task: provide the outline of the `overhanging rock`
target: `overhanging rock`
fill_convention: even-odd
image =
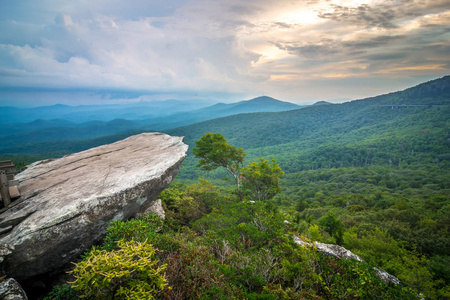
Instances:
[[[61,266],[77,257],[104,237],[106,229],[111,221],[129,219],[152,205],[159,193],[169,185],[178,172],[189,148],[183,141],[183,137],[174,137],[157,133],[143,133],[115,143],[94,148],[58,159],[36,162],[16,176],[22,194],[22,198],[0,212],[0,229],[5,228],[0,237],[0,244],[6,244],[15,249],[5,258],[4,266],[8,276],[21,280],[50,271]]]

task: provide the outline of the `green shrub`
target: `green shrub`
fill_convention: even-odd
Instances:
[[[369,264],[350,259],[343,259],[337,260],[331,257],[319,256],[319,268],[322,279],[322,286],[323,294],[327,295],[326,299],[411,299],[415,297],[416,293],[409,288],[405,288],[400,285],[386,285],[376,274],[375,270]]]
[[[167,284],[166,280],[163,273],[167,265],[157,266],[158,261],[154,259],[155,250],[151,244],[146,242],[140,243],[133,241],[126,241],[122,240],[117,243],[118,249],[113,251],[99,250],[94,247],[81,263],[76,264],[75,269],[70,273],[75,276],[76,280],[72,283],[72,287],[77,290],[82,292],[84,297],[92,297],[96,299],[155,299],[155,295],[162,291]]]
[[[52,290],[43,300],[78,300],[79,298],[77,295],[76,291],[68,284],[63,284],[65,285],[60,285],[54,286]]]
[[[186,187],[182,192],[177,186],[167,189],[161,193],[160,197],[166,206],[166,218],[171,222],[173,227],[178,227],[185,226],[201,218],[205,214],[210,213],[221,197],[217,187],[210,182],[202,178],[199,178],[199,183]]]
[[[117,248],[117,242],[121,240],[130,241],[132,240],[137,242],[152,241],[158,236],[157,232],[161,232],[164,227],[164,222],[160,217],[154,214],[147,214],[149,215],[144,215],[137,219],[132,219],[128,221],[124,221],[118,220],[110,223],[111,226],[107,228],[107,235],[101,248],[107,250],[112,250]]]
[[[308,230],[308,234],[310,238],[314,241],[322,241],[323,238],[320,232],[319,226],[316,224],[311,224]]]
[[[244,190],[249,190],[248,197],[253,200],[266,201],[273,198],[275,195],[281,191],[280,180],[285,174],[273,158],[271,165],[267,160],[260,158],[258,162],[253,162],[247,165],[242,171],[243,185]]]
[[[323,227],[325,231],[329,233],[335,240],[337,244],[341,245],[343,240],[342,241],[343,236],[344,226],[343,221],[335,217],[334,213],[330,210],[326,215],[321,217],[318,221],[319,225]]]

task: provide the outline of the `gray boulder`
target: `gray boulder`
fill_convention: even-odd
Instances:
[[[12,228],[0,235],[0,244],[8,244],[10,249],[15,249],[5,259],[3,266],[8,276],[21,280],[50,271],[71,261],[103,238],[109,223],[115,220],[127,220],[148,209],[162,190],[166,188],[177,174],[186,155],[188,148],[181,137],[174,137],[157,133],[143,133],[115,143],[94,148],[58,159],[42,161],[33,164],[17,176],[22,197],[0,212],[0,228]]]
[[[381,280],[387,284],[387,283],[391,282],[397,285],[400,284],[400,280],[396,277],[392,275],[381,269],[375,268],[374,269],[377,273],[377,275]]]
[[[326,255],[335,257],[340,259],[343,258],[350,258],[361,262],[363,261],[361,258],[345,248],[341,246],[333,244],[326,244],[318,242],[315,242],[315,247],[316,245],[317,250],[325,254]]]
[[[164,208],[163,208],[161,199],[157,199],[146,209],[145,210],[141,210],[137,215],[137,217],[141,216],[145,214],[149,214],[151,213],[155,214],[162,219],[165,219],[165,213]]]
[[[14,252],[14,247],[10,245],[6,244],[0,244],[0,263],[3,262],[4,258],[8,255],[12,254],[13,250]],[[11,227],[12,229],[12,226]]]
[[[4,281],[0,282],[0,299],[3,300],[26,300],[28,299],[25,292],[20,285],[15,279],[11,278],[9,278]]]

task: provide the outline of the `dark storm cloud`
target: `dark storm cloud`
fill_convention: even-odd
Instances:
[[[366,59],[370,61],[375,61],[394,60],[398,60],[406,58],[408,56],[406,52],[401,52],[403,53],[388,53],[374,54],[365,56],[365,60]]]
[[[274,43],[280,49],[288,51],[290,53],[312,59],[321,59],[340,52],[339,45],[332,40],[327,39],[315,44],[311,43],[303,45],[299,42],[284,42]]]
[[[450,6],[450,0],[426,0],[422,1],[406,0],[399,0],[397,1],[391,1],[379,2],[371,4],[364,4],[357,6],[331,5],[332,11],[325,10],[318,13],[318,16],[323,19],[332,20],[338,22],[342,22],[369,27],[375,27],[387,29],[399,28],[397,22],[402,19],[419,17],[429,13],[431,13],[442,10],[448,10]],[[424,26],[429,26],[429,24],[424,24]]]
[[[325,19],[329,19],[335,21],[342,22],[355,23],[363,25],[372,27],[391,28],[395,28],[397,27],[394,23],[396,16],[390,8],[386,7],[380,7],[374,8],[366,4],[356,7],[349,7],[337,5],[333,6],[334,10],[331,12],[327,12],[319,13],[319,17]]]
[[[385,46],[391,43],[395,42],[397,43],[404,39],[404,36],[399,35],[395,35],[393,36],[377,36],[372,38],[350,41],[346,41],[342,42],[342,46],[347,48],[356,50],[357,49],[369,49],[374,47]]]
[[[387,46],[394,42],[398,42],[404,38],[404,36],[377,36],[377,37],[366,39],[360,39],[352,41],[342,41],[330,39],[324,39],[315,43],[301,44],[304,43],[300,41],[294,42],[283,42],[273,43],[279,48],[288,51],[293,54],[312,59],[327,59],[325,60],[334,59],[340,57],[346,57],[365,54],[369,50],[379,47]],[[387,56],[390,54],[385,54],[383,55]]]

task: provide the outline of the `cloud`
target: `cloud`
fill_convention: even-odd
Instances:
[[[304,42],[281,42],[274,44],[279,48],[287,51],[292,54],[302,56],[309,59],[320,59],[341,53],[339,47],[333,40],[328,39],[324,39],[316,43],[310,43],[304,44]]]
[[[35,46],[2,44],[2,57],[15,62],[15,70],[28,73],[27,78],[35,76],[34,84],[46,78],[56,85],[91,86],[95,85],[117,87],[142,88],[147,85],[149,89],[162,89],[166,87],[174,89],[203,89],[210,85],[209,89],[221,89],[219,83],[241,79],[241,73],[246,71],[250,63],[258,58],[258,54],[250,52],[232,35],[223,31],[219,34],[213,34],[216,30],[213,23],[202,22],[195,24],[190,24],[187,19],[181,17],[159,18],[148,18],[136,20],[122,20],[99,14],[92,18],[73,18],[69,15],[58,14],[53,22],[42,29],[40,44]],[[22,84],[12,82],[3,77],[2,84]],[[165,23],[159,27],[153,25],[155,19]],[[188,12],[184,11],[178,13],[184,15]],[[199,26],[205,26],[204,30],[200,30]]]
[[[5,2],[0,16],[0,87],[17,89],[31,87],[53,89],[107,90],[139,91],[138,94],[240,95],[247,98],[263,90],[278,98],[298,99],[298,95],[315,95],[315,100],[322,100],[328,95],[320,85],[320,80],[340,82],[345,78],[352,80],[358,77],[373,78],[386,74],[391,82],[404,83],[409,78],[438,76],[449,72],[449,60],[445,52],[449,50],[450,12],[446,0],[404,0],[390,1],[384,0],[358,1],[322,0],[293,2],[289,0],[251,0],[247,1],[179,0],[156,1],[136,0],[63,1],[41,0],[39,7],[31,0]],[[331,98],[353,97],[346,88],[347,94],[335,96]]]
[[[315,61],[320,64],[320,60],[325,63],[342,61],[343,60],[355,60],[363,57],[366,59],[380,60],[384,57],[392,60],[392,55],[389,53],[378,54],[376,49],[380,49],[392,46],[398,42],[403,43],[405,36],[376,36],[372,37],[368,36],[364,37],[362,36],[354,40],[323,39],[313,43],[311,42],[307,43],[300,41],[279,42],[275,44],[278,48],[285,50],[294,55],[296,55]],[[369,54],[374,52],[374,54]]]
[[[449,11],[437,11],[435,6],[411,2],[407,4],[402,3],[392,6],[392,13],[384,13],[390,7],[383,3],[345,7],[341,5],[331,4],[332,10],[327,16],[322,12],[331,10],[325,7],[318,11],[318,15],[323,22],[296,29],[297,35],[284,36],[271,43],[279,49],[285,51],[291,56],[298,57],[294,64],[297,76],[293,76],[290,68],[289,77],[292,81],[304,78],[354,78],[358,76],[372,77],[382,73],[394,81],[397,76],[411,76],[408,74],[448,74],[449,59],[441,54],[450,46],[450,39],[448,39],[449,19]],[[419,7],[428,9],[421,10],[420,14],[412,12],[412,7]],[[282,71],[277,76],[282,77]]]
[[[356,22],[370,27],[393,28],[397,27],[394,22],[396,15],[389,6],[381,6],[374,8],[366,4],[355,7],[350,7],[335,5],[332,12],[324,12],[319,14],[319,18],[328,19],[335,21],[339,21],[351,23]]]
[[[320,18],[362,26],[369,27],[374,27],[386,29],[392,29],[400,27],[406,19],[416,18],[439,10],[448,10],[449,4],[448,0],[438,0],[434,1],[428,0],[422,1],[399,0],[395,1],[373,1],[369,4],[365,3],[357,6],[332,4],[328,9],[320,11],[318,15]]]
[[[399,60],[404,58],[407,57],[407,53],[403,52],[399,52],[401,53],[383,53],[367,55],[365,58],[370,61],[382,61]]]

